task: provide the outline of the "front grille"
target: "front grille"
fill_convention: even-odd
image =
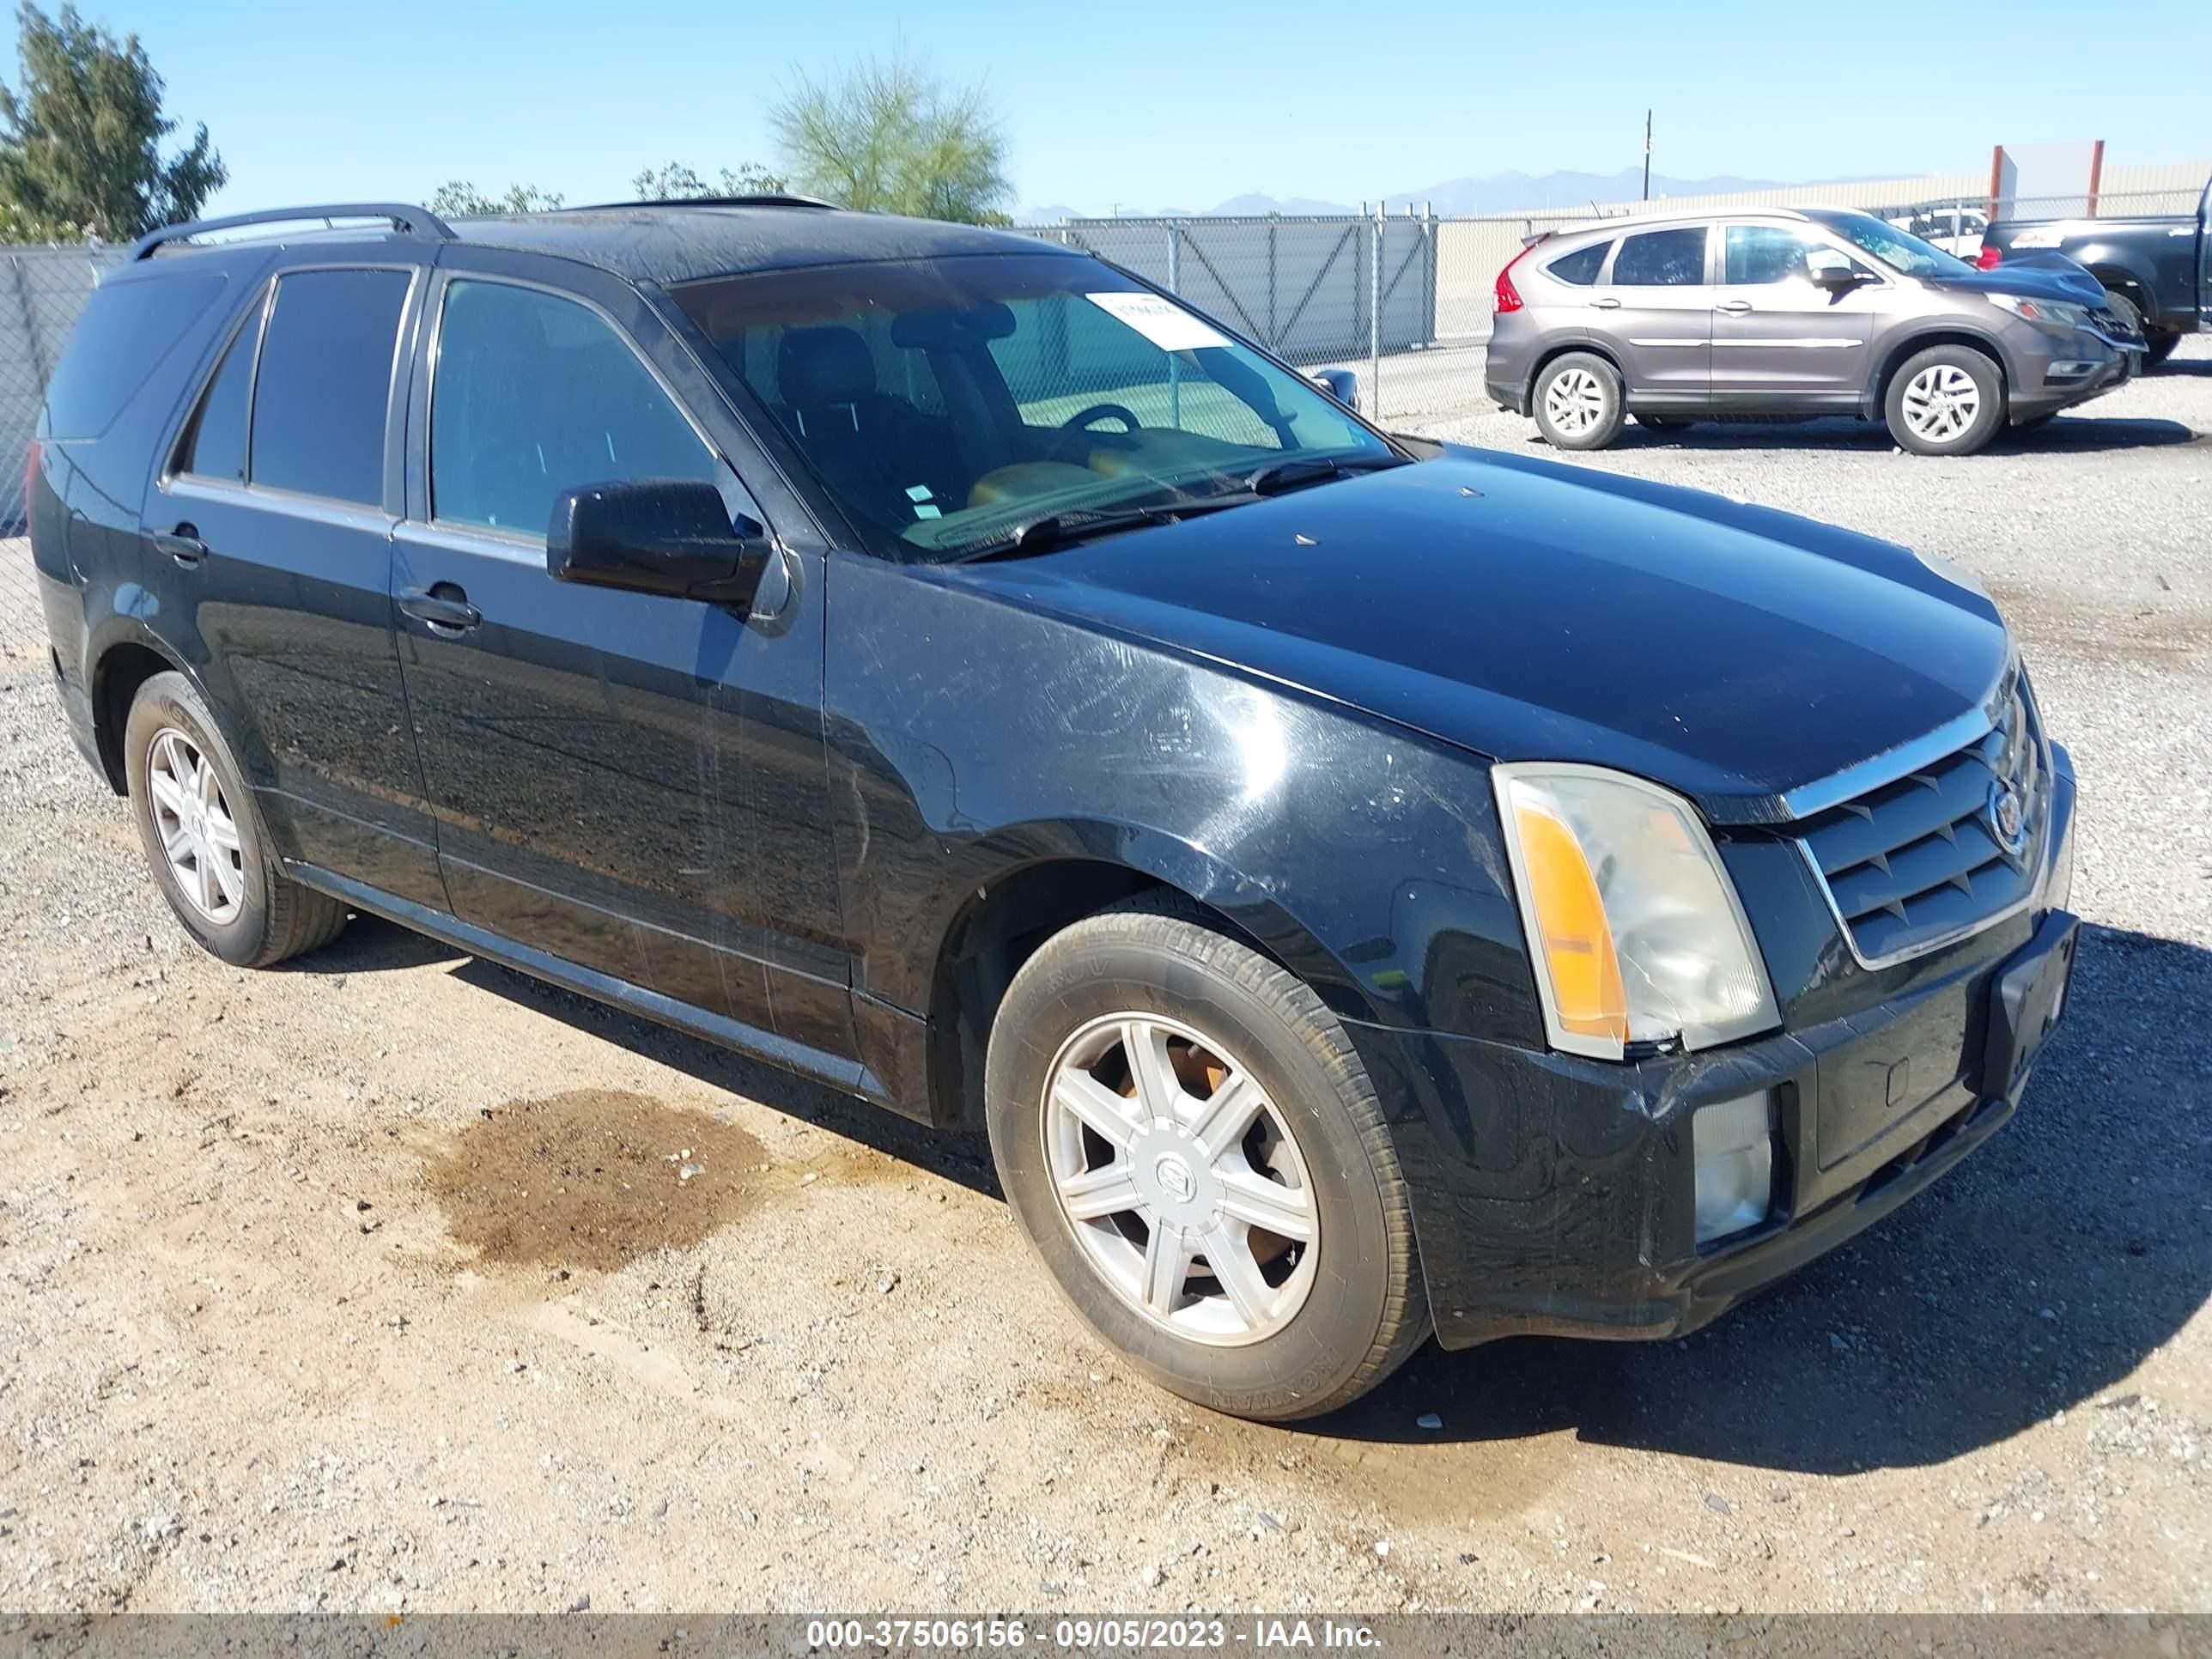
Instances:
[[[2107,307],[2099,307],[2090,310],[2089,318],[2093,325],[2106,337],[2130,343],[2139,343],[2142,337],[2136,327],[2121,318],[2119,314]]]
[[[2027,687],[2017,677],[1999,701],[2000,719],[1986,735],[1933,763],[1808,819],[1799,833],[1858,957],[1873,965],[1913,955],[1972,932],[2021,906],[2033,894],[2048,822],[2051,775]],[[2019,813],[2015,835],[2003,833],[2014,823],[2005,800],[2008,793]]]

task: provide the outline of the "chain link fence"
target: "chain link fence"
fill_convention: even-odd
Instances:
[[[1990,215],[1989,195],[1956,179],[1950,192],[1881,200],[1864,191],[1782,191],[1705,201],[1680,200],[1484,216],[1441,216],[1419,210],[1327,217],[1085,219],[1025,228],[1029,234],[1097,253],[1182,296],[1300,368],[1348,368],[1358,375],[1360,408],[1387,425],[1415,429],[1488,411],[1481,377],[1497,276],[1533,239],[1594,222],[1686,211],[1754,210],[1832,197],[1972,260]],[[2000,217],[2045,218],[2194,214],[2202,182],[2194,187],[2006,200]]]
[[[24,490],[27,455],[46,385],[72,326],[105,265],[117,256],[112,249],[26,246],[4,251],[5,271],[0,273],[0,662],[37,657],[44,651],[44,626],[26,533]]]

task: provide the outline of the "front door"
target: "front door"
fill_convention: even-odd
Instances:
[[[1717,407],[1734,402],[1766,409],[1857,406],[1867,381],[1874,313],[1887,285],[1863,259],[1850,259],[1856,282],[1850,287],[1816,285],[1807,276],[1807,252],[1816,246],[1847,258],[1843,250],[1803,225],[1744,222],[1723,227],[1712,348],[1712,389]]]
[[[1606,337],[1620,349],[1632,403],[1702,404],[1710,387],[1715,294],[1707,272],[1707,229],[1701,226],[1662,228],[1623,237],[1590,301]]]
[[[532,262],[483,250],[441,266],[427,397],[417,403],[409,520],[398,530],[392,580],[405,680],[453,911],[462,921],[551,957],[735,1021],[750,1047],[799,1046],[789,1059],[818,1071],[854,1051],[845,956],[820,944],[840,937],[821,723],[822,592],[800,555],[786,554],[750,615],[703,602],[556,583],[546,574],[544,536],[556,495],[577,485],[641,477],[708,479],[721,489],[735,518],[763,514],[673,385],[707,382],[628,286],[566,266],[560,292],[524,279]]]

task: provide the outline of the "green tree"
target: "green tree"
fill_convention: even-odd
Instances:
[[[73,6],[64,4],[52,19],[27,0],[19,9],[20,84],[0,87],[0,236],[10,240],[129,240],[164,224],[191,219],[228,175],[203,124],[183,150],[164,159],[161,143],[177,126],[161,112],[164,84],[134,33],[119,42],[105,29],[84,23]]]
[[[951,88],[902,51],[884,60],[869,57],[835,78],[819,82],[804,76],[770,112],[787,171],[798,190],[857,209],[975,223],[1009,223],[1001,206],[1013,193],[1006,169],[1007,148],[1003,126],[979,84]]]
[[[728,197],[785,193],[790,189],[786,179],[758,164],[746,161],[735,169],[721,168],[717,184],[710,184],[690,167],[673,161],[659,168],[647,168],[634,175],[630,185],[641,200],[678,201],[717,196]]]
[[[442,216],[459,217],[491,216],[557,210],[565,204],[563,194],[544,191],[532,185],[512,184],[502,197],[483,195],[469,181],[452,180],[440,186],[428,204],[430,210]]]

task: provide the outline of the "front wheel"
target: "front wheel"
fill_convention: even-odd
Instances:
[[[1573,352],[1561,356],[1545,367],[1536,383],[1533,402],[1535,422],[1544,439],[1557,448],[1578,451],[1596,450],[1614,441],[1626,421],[1624,386],[1620,374],[1611,363],[1592,353]]]
[[[2181,337],[2177,331],[2156,328],[2145,328],[2144,332],[2146,345],[2145,368],[2159,367],[2172,356],[2179,343]]]
[[[1309,1418],[1352,1401],[1394,1371],[1431,1328],[1404,1178],[1370,1079],[1339,1021],[1298,977],[1173,903],[1142,901],[1075,924],[1045,943],[1017,975],[993,1025],[987,1060],[988,1118],[995,1162],[1010,1206],[1063,1293],[1096,1334],[1165,1389],[1218,1410],[1267,1421]]]
[[[1983,352],[1965,345],[1941,344],[1909,357],[1892,378],[1885,400],[1886,423],[1896,441],[1908,451],[1928,455],[1963,455],[1982,449],[2005,422],[2003,379],[1997,363]]]

